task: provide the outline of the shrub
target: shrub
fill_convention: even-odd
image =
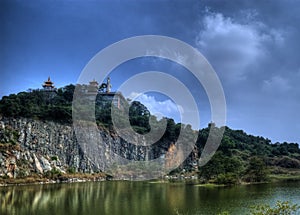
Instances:
[[[57,161],[58,159],[58,157],[56,156],[52,156],[51,159],[53,161]]]
[[[68,173],[72,174],[76,173],[76,171],[75,167],[69,167],[67,170]]]
[[[287,201],[285,202],[277,201],[276,205],[272,208],[271,206],[267,205],[263,205],[255,206],[251,212],[252,215],[288,215],[297,214],[297,212],[299,212],[300,207],[296,204],[292,204]]]
[[[219,174],[217,177],[216,182],[217,184],[221,184],[230,185],[237,184],[239,180],[239,178],[236,174],[232,173],[227,173],[223,174]]]

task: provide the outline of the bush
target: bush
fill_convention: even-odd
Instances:
[[[62,175],[62,174],[58,169],[54,168],[51,169],[53,170],[45,172],[44,175],[47,179],[48,178],[55,180],[61,177]]]
[[[252,215],[288,215],[297,214],[297,212],[299,212],[300,207],[296,204],[292,204],[287,201],[285,202],[278,201],[276,204],[276,206],[272,208],[268,205],[263,205],[255,206],[251,212]]]
[[[222,174],[218,175],[217,180],[216,178],[216,183],[219,184],[231,185],[238,184],[239,180],[239,178],[236,174],[232,173],[224,173],[226,174]]]
[[[52,156],[51,159],[53,161],[57,161],[58,159],[58,157],[56,156]]]
[[[259,157],[252,157],[249,162],[249,165],[246,171],[246,173],[245,180],[249,182],[262,182],[268,180],[268,176],[269,172],[265,163],[263,159]]]
[[[76,173],[76,171],[75,167],[69,167],[67,170],[68,173],[72,174]]]
[[[288,168],[300,168],[300,162],[299,160],[288,157],[285,157],[281,158],[281,159],[277,161],[276,165],[281,167]]]

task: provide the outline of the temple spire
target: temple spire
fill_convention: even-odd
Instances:
[[[55,90],[53,89],[55,88],[53,84],[54,84],[51,80],[49,75],[47,82],[46,80],[43,85],[42,85],[44,89],[44,90],[49,91]]]
[[[106,89],[106,93],[110,93],[111,92],[111,88],[112,86],[110,82],[110,77],[108,77],[107,80]]]

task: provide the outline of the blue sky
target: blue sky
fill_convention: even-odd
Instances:
[[[0,0],[0,70],[0,97],[32,88],[40,88],[43,81],[50,75],[57,87],[76,82],[83,68],[93,56],[108,45],[129,37],[148,34],[170,36],[181,40],[196,48],[208,59],[222,82],[227,104],[227,126],[237,129],[242,129],[250,133],[270,138],[274,142],[279,141],[300,142],[300,113],[300,84],[300,14],[300,2],[291,0],[281,1],[213,1],[172,0],[136,1],[70,1],[34,1]],[[114,91],[125,80],[132,75],[150,69],[163,70],[180,78],[199,99],[200,115],[204,127],[210,120],[210,112],[205,93],[184,69],[169,62],[150,59],[141,59],[121,65],[111,74]],[[155,108],[159,111],[171,110],[169,115],[177,117],[176,111],[166,97],[148,94],[140,99],[151,104],[160,101]]]

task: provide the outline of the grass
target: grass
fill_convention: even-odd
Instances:
[[[206,184],[197,184],[193,186],[202,187],[209,188],[220,187],[224,187],[227,185],[219,184],[208,183]]]
[[[282,174],[277,174],[275,175],[271,175],[269,176],[272,182],[276,182],[291,181],[300,181],[300,175],[296,175]]]
[[[147,183],[154,184],[160,184],[169,183],[169,181],[165,180],[159,180],[155,181],[151,181]]]
[[[45,183],[50,180],[46,179],[48,178],[44,178],[37,176],[29,176],[31,177],[21,178],[12,179],[10,178],[0,178],[0,184],[11,185],[15,185],[30,184],[41,183]]]

